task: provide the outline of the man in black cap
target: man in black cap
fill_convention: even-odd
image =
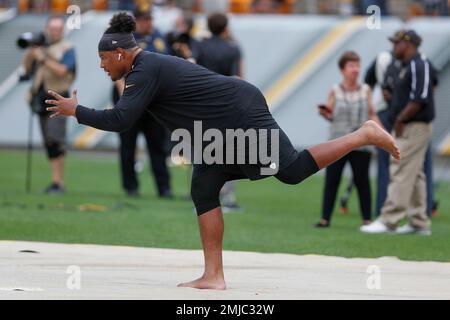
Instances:
[[[139,133],[143,133],[145,138],[152,169],[154,175],[158,196],[162,198],[172,198],[170,182],[170,175],[167,167],[166,160],[168,156],[168,131],[148,113],[144,113],[137,123],[129,130],[119,133],[120,141],[120,161],[122,185],[128,195],[132,197],[139,196],[139,185],[135,169],[135,160],[137,138]],[[137,8],[133,13],[136,23],[136,30],[133,35],[139,47],[147,51],[163,54],[168,54],[168,52],[165,40],[161,33],[153,26],[151,11]],[[118,102],[126,84],[123,78],[115,82],[113,99],[114,105]]]
[[[403,62],[395,58],[393,50],[389,51],[383,51],[378,54],[368,69],[366,74],[365,81],[372,89],[378,84],[382,92],[382,97],[375,104],[377,110],[377,114],[385,129],[390,132],[393,128],[394,123],[393,112],[391,112],[392,98],[400,71],[403,66]],[[389,169],[390,155],[383,150],[378,148],[377,151],[377,190],[375,214],[377,217],[381,214],[381,210],[387,197],[387,190],[389,182]],[[437,202],[434,199],[434,193],[432,171],[432,151],[430,145],[427,150],[424,167],[427,183],[427,213],[430,217],[437,206]],[[437,87],[437,71],[429,60],[430,76],[433,83],[433,87]],[[400,29],[392,38],[400,37],[406,31]]]
[[[423,167],[425,156],[432,132],[432,122],[435,116],[433,93],[433,72],[429,61],[417,51],[423,39],[413,30],[404,30],[395,34],[390,40],[394,45],[394,56],[403,62],[394,86],[391,101],[391,115],[394,125],[395,136],[402,155],[402,162],[392,162],[390,168],[390,181],[387,198],[378,219],[369,225],[361,227],[361,232],[372,233],[382,233],[394,231],[401,234],[414,233],[425,235],[431,235],[431,223],[427,213],[427,204],[426,181]],[[396,228],[400,221],[408,216],[409,222],[404,226]]]

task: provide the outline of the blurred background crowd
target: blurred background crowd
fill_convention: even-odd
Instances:
[[[444,16],[449,14],[449,0],[328,0],[175,0],[171,1],[161,0],[156,0],[152,3],[157,6],[169,5],[178,7],[182,10],[195,13],[227,10],[232,13],[246,14],[253,13],[266,14],[270,13],[283,14],[337,14],[342,15],[365,14],[368,7],[372,5],[379,6],[383,15],[396,15],[404,18],[425,15]],[[128,10],[138,6],[142,8],[149,6],[151,1],[147,0],[115,0],[111,1],[103,0],[95,0],[91,1],[85,0],[78,1],[58,0],[1,0],[0,7],[9,7],[16,6],[20,12],[64,12],[69,4],[76,4],[84,11],[92,9],[99,10]]]
[[[0,0],[0,38],[2,42],[0,68],[0,146],[19,147],[42,144],[46,150],[52,173],[50,185],[44,190],[48,193],[65,194],[64,171],[64,157],[69,149],[118,150],[122,187],[128,197],[140,196],[136,172],[142,171],[147,151],[158,197],[173,199],[169,166],[169,134],[151,117],[144,117],[129,131],[116,135],[77,125],[73,119],[48,122],[48,113],[42,111],[46,88],[59,88],[59,94],[67,95],[73,86],[79,89],[81,102],[93,107],[108,108],[115,104],[123,91],[124,81],[112,83],[100,69],[97,48],[98,40],[114,11],[125,10],[134,15],[137,25],[135,37],[142,49],[183,58],[225,75],[240,77],[256,85],[264,92],[274,117],[299,149],[343,134],[363,121],[378,116],[387,130],[393,130],[398,117],[409,101],[408,93],[421,89],[422,100],[416,102],[433,110],[433,115],[420,115],[415,121],[430,124],[411,161],[415,166],[399,173],[405,180],[390,191],[389,157],[375,150],[360,150],[327,169],[319,227],[329,227],[335,203],[339,203],[342,212],[346,213],[348,194],[338,201],[337,192],[346,162],[351,164],[354,177],[347,189],[349,194],[355,185],[358,192],[363,225],[371,226],[373,212],[377,217],[387,210],[396,211],[398,207],[417,206],[422,211],[410,220],[429,230],[429,217],[436,212],[438,201],[433,195],[434,177],[445,178],[446,167],[441,165],[438,174],[433,174],[433,159],[447,159],[450,154],[450,94],[450,47],[449,0],[439,0],[156,0],[78,1],[56,0]],[[82,12],[81,28],[65,29],[67,9],[70,5],[78,5]],[[221,197],[226,210],[240,210],[233,184],[226,184]],[[339,109],[357,109],[364,105],[364,116],[354,123],[348,123],[345,116],[339,120]],[[381,26],[374,30],[367,27],[363,16],[371,16],[374,4],[381,15]],[[377,193],[370,191],[370,163],[371,157],[377,159]],[[27,121],[24,117],[27,103],[40,120],[33,128],[33,116]],[[418,186],[403,200],[397,194],[407,186]],[[413,58],[421,69],[412,70],[409,63]],[[403,83],[403,73],[416,80]],[[316,108],[320,103],[322,107],[320,113],[327,121],[322,120]],[[419,144],[415,139],[408,141],[415,147]],[[394,222],[384,221],[396,225],[401,217],[397,216]],[[386,117],[383,112],[389,109],[394,110]],[[46,40],[39,37],[45,33]],[[146,140],[139,140],[141,134]]]

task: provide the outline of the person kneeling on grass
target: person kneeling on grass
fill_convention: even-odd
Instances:
[[[224,225],[219,199],[219,192],[226,181],[246,178],[256,180],[268,177],[266,169],[274,169],[272,175],[282,182],[289,184],[296,184],[342,157],[356,148],[371,144],[384,149],[391,153],[397,160],[401,157],[393,137],[373,121],[366,122],[361,128],[350,134],[328,142],[314,146],[300,152],[295,150],[288,138],[270,114],[265,98],[257,88],[245,81],[232,77],[222,76],[183,59],[143,51],[137,45],[132,35],[135,25],[133,18],[124,12],[114,15],[98,46],[101,66],[114,81],[125,76],[125,88],[122,96],[114,108],[106,110],[98,110],[87,108],[78,104],[76,89],[70,98],[65,98],[52,91],[53,100],[48,100],[48,110],[54,112],[50,117],[65,116],[75,116],[80,124],[84,124],[103,130],[120,132],[129,128],[141,117],[144,112],[149,112],[170,130],[182,129],[194,136],[196,124],[200,120],[204,129],[215,129],[225,133],[228,129],[255,130],[267,130],[278,133],[278,138],[272,139],[268,136],[257,141],[271,147],[276,143],[279,151],[277,160],[269,165],[260,162],[256,163],[218,164],[194,163],[191,187],[191,195],[196,208],[204,255],[205,269],[202,277],[178,286],[203,289],[226,289],[222,259],[222,245]],[[247,145],[244,150],[238,150],[238,159],[241,152],[248,153]]]

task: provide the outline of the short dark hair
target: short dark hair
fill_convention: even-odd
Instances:
[[[218,35],[222,34],[225,30],[228,24],[228,19],[226,15],[221,13],[214,13],[208,17],[208,27],[210,31],[213,35]]]
[[[360,57],[356,52],[352,51],[347,51],[343,53],[339,59],[338,64],[339,68],[342,70],[344,69],[346,64],[349,62],[358,62],[360,61]]]

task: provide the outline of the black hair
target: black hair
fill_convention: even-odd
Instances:
[[[130,15],[125,12],[121,12],[114,15],[111,19],[109,23],[109,26],[104,33],[106,34],[117,33],[131,33],[135,31],[136,27],[135,19]]]
[[[226,15],[221,13],[215,13],[208,17],[208,27],[212,34],[215,35],[221,35],[225,30],[228,24],[228,19]]]

